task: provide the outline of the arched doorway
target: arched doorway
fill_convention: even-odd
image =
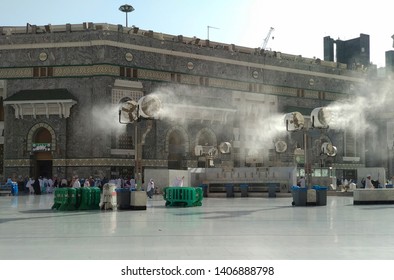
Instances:
[[[44,127],[40,127],[34,132],[32,139],[32,174],[35,178],[40,176],[49,178],[52,177],[52,158],[51,148],[52,142],[52,135],[50,131]]]
[[[168,141],[168,168],[171,169],[182,169],[182,161],[184,157],[185,151],[185,140],[182,134],[178,130],[174,130],[169,134]]]
[[[197,145],[203,146],[216,147],[217,145],[217,139],[215,134],[211,129],[205,128],[204,128],[197,133],[197,142],[196,140]],[[209,159],[206,154],[205,156],[202,156],[198,157],[198,159],[197,166],[202,168],[209,167],[208,161]],[[211,159],[213,165],[213,158],[209,158]]]

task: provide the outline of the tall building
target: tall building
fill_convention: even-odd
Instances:
[[[393,71],[394,73],[394,51],[390,50],[392,51],[386,51],[385,56],[385,60],[386,72],[392,73]]]
[[[328,61],[336,61],[340,63],[346,64],[351,69],[353,69],[369,67],[371,63],[370,60],[370,44],[369,35],[364,34],[360,34],[360,37],[347,40],[333,39],[329,36],[324,37],[323,41],[324,43],[324,59]]]

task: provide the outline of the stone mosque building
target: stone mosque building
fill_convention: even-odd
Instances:
[[[334,168],[337,177],[352,175],[358,167],[383,166],[392,175],[390,161],[379,162],[368,157],[369,142],[352,130],[342,131],[333,129],[288,133],[275,133],[279,130],[286,131],[283,116],[295,110],[305,116],[307,124],[312,110],[355,95],[361,90],[381,82],[374,65],[365,65],[369,60],[369,35],[362,35],[350,57],[337,56],[338,61],[334,62],[332,38],[324,38],[325,59],[309,58],[256,48],[249,48],[179,35],[171,35],[117,25],[90,23],[78,24],[12,27],[0,27],[0,114],[2,130],[0,169],[3,177],[53,176],[70,178],[75,175],[84,178],[89,176],[110,178],[134,176],[137,161],[142,169],[159,169],[218,168],[227,169],[247,167],[262,168],[297,165],[303,169]],[[127,100],[137,100],[148,95],[155,95],[162,101],[163,113],[156,119],[140,119],[136,123],[124,124],[119,122],[119,107]],[[338,148],[334,157],[322,155],[320,146],[326,142]],[[310,144],[307,164],[297,152],[305,147],[305,140]],[[386,122],[377,121],[382,130],[383,145],[388,137]],[[337,42],[337,52],[355,46],[353,40],[349,47],[345,42]],[[225,142],[232,152],[222,153],[216,148]],[[136,125],[139,132],[135,139]],[[140,155],[135,151],[140,148]]]

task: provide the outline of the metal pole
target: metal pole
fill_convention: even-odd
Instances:
[[[134,131],[134,140],[135,158],[135,172],[134,170],[135,176],[135,181],[137,191],[139,188],[139,184],[138,186],[139,180],[138,172],[139,170],[139,153],[138,136],[138,122],[135,122]]]
[[[304,160],[305,180],[305,184],[307,188],[310,182],[310,173],[309,169],[310,169],[308,153],[307,135],[307,131],[304,127]]]

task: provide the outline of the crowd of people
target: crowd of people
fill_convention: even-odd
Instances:
[[[336,183],[340,190],[343,191],[353,190],[357,188],[364,188],[368,189],[381,188],[386,187],[381,185],[381,183],[377,180],[373,180],[371,175],[369,173],[364,179],[363,177],[358,185],[357,181],[353,179],[348,179],[344,178],[340,179],[338,178]],[[306,187],[305,178],[305,176],[301,176],[297,181],[297,186],[302,187]],[[390,185],[392,187],[393,184],[392,181],[387,181],[386,185]]]
[[[93,176],[89,176],[88,178],[81,178],[77,175],[73,175],[70,179],[64,178],[40,176],[35,178],[23,178],[20,176],[12,181],[9,176],[8,181],[16,182],[18,186],[19,192],[26,193],[33,195],[49,194],[54,193],[56,188],[65,188],[70,187],[74,188],[93,187],[98,187],[102,192],[103,186],[107,183],[112,184],[116,186],[116,188],[122,188],[137,189],[137,184],[135,178],[123,178],[109,179],[105,177],[103,178],[93,178]],[[144,190],[149,198],[153,198],[153,194],[158,194],[160,190],[155,185],[153,178],[150,179],[142,183],[142,190]],[[185,178],[184,176],[177,176],[174,180],[172,186],[177,187],[183,187]]]
[[[125,179],[123,178],[111,179],[105,178],[93,178],[93,176],[86,178],[80,178],[76,175],[69,179],[56,177],[52,178],[44,176],[40,176],[36,178],[18,178],[16,181],[18,185],[19,190],[26,193],[39,195],[45,193],[53,193],[56,188],[62,188],[71,187],[75,188],[88,187],[99,187],[102,191],[102,186],[107,183],[113,184],[118,188],[135,188],[136,186],[135,180],[132,178]],[[149,192],[153,194],[154,188],[153,179],[151,179],[147,186],[151,191]],[[7,181],[13,181],[9,177]]]

